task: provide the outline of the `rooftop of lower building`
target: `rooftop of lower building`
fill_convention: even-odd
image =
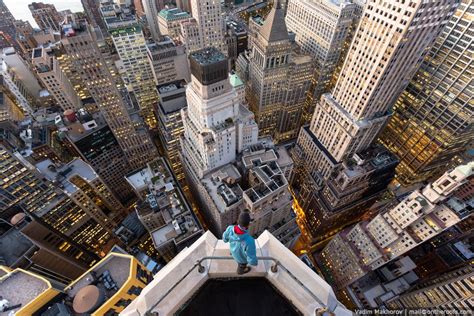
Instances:
[[[98,176],[90,165],[86,163],[81,159],[75,158],[70,162],[66,164],[60,165],[53,163],[50,158],[39,162],[34,166],[39,170],[41,174],[58,186],[67,193],[71,194],[76,192],[78,188],[71,182],[71,178],[77,175],[86,181],[90,182],[98,178]]]
[[[56,293],[59,293],[52,286],[50,282],[46,279],[30,272],[20,269],[9,271],[9,269],[2,268],[0,271],[4,271],[0,275],[0,300],[3,304],[7,304],[7,310],[0,311],[1,316],[11,315],[12,311],[18,315],[26,315],[28,312],[24,308],[35,300],[49,291]],[[24,312],[22,314],[22,308]]]
[[[159,12],[159,16],[160,16],[167,21],[179,20],[180,19],[190,18],[191,16],[189,13],[178,8],[172,8],[168,9],[164,9]]]
[[[231,164],[227,164],[217,170],[216,171],[205,176],[201,181],[203,185],[214,202],[217,209],[221,212],[225,212],[228,208],[237,203],[242,201],[242,197],[243,191],[239,184],[241,178],[241,174],[235,166]]]
[[[66,287],[65,292],[68,296],[67,300],[72,301],[72,306],[75,312],[79,314],[88,313],[92,313],[104,303],[118,292],[132,275],[132,270],[133,256],[112,252],[103,259],[84,274]]]
[[[243,202],[244,194],[248,203],[255,203],[264,199],[271,195],[280,193],[288,184],[284,174],[279,166],[286,167],[290,167],[293,163],[284,147],[275,147],[271,140],[260,139],[259,143],[252,145],[245,149],[241,155],[239,160],[234,163],[225,165],[205,175],[201,182],[214,203],[214,205],[220,212],[224,212],[236,204]],[[242,178],[244,174],[245,179]]]
[[[202,230],[201,226],[185,199],[181,188],[178,184],[164,158],[159,158],[149,163],[147,167],[131,174],[126,177],[127,181],[134,189],[140,195],[144,197],[143,201],[137,205],[136,212],[140,218],[144,218],[154,214],[160,215],[165,224],[162,226],[149,232],[152,238],[154,243],[157,248],[169,242],[173,242],[178,244],[197,234],[200,234]]]
[[[94,113],[90,113],[84,109],[80,109],[76,112],[70,111],[66,111],[60,115],[55,116],[55,123],[58,129],[60,138],[67,135],[70,138],[72,142],[76,142],[82,139],[104,127],[108,125],[102,115],[98,112]]]

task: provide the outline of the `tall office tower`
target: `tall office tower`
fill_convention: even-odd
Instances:
[[[29,60],[31,58],[31,54],[32,50],[38,46],[38,44],[34,36],[35,35],[35,31],[31,25],[29,21],[15,20],[14,24],[16,32],[16,37],[15,39],[20,48],[21,53]]]
[[[286,24],[289,30],[296,34],[295,40],[303,52],[312,56],[315,64],[315,72],[310,92],[306,101],[305,110],[303,121],[308,124],[314,111],[315,100],[317,102],[322,94],[329,91],[334,85],[337,78],[337,69],[342,65],[360,16],[361,11],[356,10],[356,5],[352,3],[344,1],[316,0],[309,1],[297,0],[289,0],[286,17]]]
[[[178,40],[181,32],[181,22],[190,18],[192,16],[188,12],[180,10],[179,8],[172,8],[168,9],[162,9],[158,15],[158,24],[160,27],[160,31],[162,35],[166,35],[170,37],[170,38],[174,40]]]
[[[58,132],[57,136],[62,144],[71,152],[73,156],[79,156],[91,166],[124,204],[133,198],[133,191],[124,180],[125,176],[134,169],[129,164],[125,155],[111,129],[99,112],[91,114],[83,109],[81,109],[76,112],[70,111],[66,111],[64,115],[57,117],[55,120]]]
[[[392,116],[387,126],[380,137],[380,141],[400,159],[400,163],[397,169],[397,179],[404,184],[420,182],[444,172],[451,159],[456,155],[464,151],[474,136],[473,123],[472,97],[474,93],[474,84],[472,78],[472,64],[473,60],[471,50],[474,28],[472,11],[474,7],[473,1],[462,1],[457,10],[423,61],[420,68],[395,104]]]
[[[178,8],[182,10],[187,12],[191,12],[192,11],[191,6],[191,0],[176,0],[176,4]]]
[[[291,208],[292,200],[285,177],[285,170],[291,169],[292,161],[283,149],[273,149],[270,139],[258,142],[258,128],[252,113],[240,103],[240,96],[231,85],[228,72],[228,59],[216,48],[208,48],[191,54],[190,59],[192,76],[191,83],[186,87],[187,109],[181,109],[184,128],[184,133],[181,139],[182,151],[182,161],[188,182],[193,192],[197,192],[201,207],[216,234],[221,234],[227,226],[235,222],[240,212],[245,208],[249,209],[254,220],[250,228],[252,234],[260,234],[264,229],[268,229],[284,243],[290,246],[299,233]],[[241,170],[236,169],[242,159]]]
[[[161,258],[168,262],[178,254],[183,249],[189,246],[203,234],[202,227],[187,201],[172,172],[163,158],[160,158],[148,164],[146,168],[142,169],[131,174],[126,177],[127,180],[134,189],[141,201],[135,207],[138,218],[149,233],[156,249]]]
[[[191,82],[186,89],[187,109],[182,111],[182,116],[184,128],[184,134],[181,140],[185,169],[193,181],[197,181],[210,171],[236,160],[237,153],[257,141],[258,131],[252,118],[248,117],[244,107],[237,102],[238,96],[236,91],[230,86],[228,70],[228,62],[224,55],[216,48],[212,47],[195,52],[190,55],[191,74]],[[247,121],[241,121],[240,114],[244,116]]]
[[[161,34],[169,36],[172,40],[178,40],[180,36],[181,22],[190,18],[191,17],[189,13],[185,11],[183,11],[178,8],[171,8],[169,9],[164,9],[159,12],[158,19],[159,26]]]
[[[469,202],[465,203],[456,197],[457,190],[467,183],[474,174],[474,161],[447,172],[437,180],[411,193],[398,204],[389,204],[387,208],[370,221],[363,221],[341,232],[332,239],[321,253],[321,260],[326,268],[328,268],[338,288],[344,288],[358,280],[369,272],[380,268],[391,261],[401,257],[409,251],[471,215],[473,199],[472,195]]]
[[[77,260],[88,262],[88,251],[100,255],[109,250],[117,242],[112,231],[116,224],[114,218],[120,218],[124,212],[123,207],[113,196],[89,165],[77,159],[61,167],[56,166],[49,160],[45,160],[34,166],[25,161],[18,153],[11,153],[5,146],[0,146],[0,155],[2,170],[2,174],[6,176],[2,182],[0,208],[0,213],[4,212],[9,208],[18,205],[37,224],[35,229],[31,230],[34,239],[40,239],[57,252],[79,249],[87,250],[75,254]],[[23,230],[24,235],[31,235]]]
[[[387,303],[387,307],[395,309],[417,309],[421,308],[426,309],[468,311],[473,309],[472,300],[472,285],[474,281],[474,270],[472,266],[468,266],[456,270],[445,273],[430,280],[417,285],[416,287],[408,292],[394,298]]]
[[[87,87],[87,83],[82,80],[81,75],[79,69],[75,68],[73,63],[74,57],[69,55],[66,51],[59,38],[59,40],[54,44],[49,46],[53,51],[54,56],[58,61],[60,68],[71,83],[76,93],[81,100],[91,99],[91,95]],[[48,46],[47,44],[43,44],[44,46]]]
[[[12,269],[19,268],[27,270],[47,277],[63,283],[68,283],[79,276],[87,270],[91,265],[99,260],[98,256],[83,249],[77,247],[71,243],[68,251],[62,251],[53,245],[56,238],[62,243],[60,236],[55,234],[50,230],[24,215],[18,208],[12,208],[0,214],[2,220],[2,224],[0,230],[0,240],[2,264]],[[44,240],[46,235],[49,235],[49,241]],[[82,252],[83,256],[77,256]]]
[[[159,136],[165,152],[164,153],[178,181],[184,184],[184,172],[180,155],[180,139],[184,129],[181,114],[181,110],[187,107],[185,88],[186,82],[182,80],[180,81],[173,81],[163,84],[157,86],[160,100],[155,110],[158,121]]]
[[[259,127],[260,133],[264,135],[271,135],[276,142],[286,141],[297,137],[307,92],[313,73],[313,62],[310,56],[300,54],[291,39],[286,26],[282,7],[278,3],[272,9],[262,24],[253,20],[249,23],[254,23],[256,31],[251,33],[251,51],[249,63],[248,101],[251,109],[255,114]]]
[[[54,5],[50,4],[46,4],[41,2],[34,2],[28,5],[28,6],[34,19],[40,28],[41,29],[47,29],[49,28],[57,32],[61,31],[60,30],[60,25],[63,19],[56,9]]]
[[[225,54],[228,51],[224,41],[225,27],[221,6],[221,0],[191,0],[191,12],[192,16],[196,21],[198,25],[199,33],[201,40],[201,45],[200,49],[208,47],[215,47]],[[191,51],[187,52],[191,54]]]
[[[39,99],[41,88],[35,76],[31,70],[28,63],[20,56],[14,48],[11,47],[5,48],[0,56],[0,74],[3,78],[4,85],[8,87],[11,92],[15,97],[18,103],[21,107],[24,113],[32,113],[34,109],[39,103]]]
[[[158,21],[158,17],[160,10],[164,8],[164,4],[162,0],[142,0],[142,2],[146,18],[147,23],[153,39],[158,42],[161,34]]]
[[[156,127],[156,119],[153,112],[153,107],[158,101],[158,96],[156,91],[152,67],[147,56],[147,47],[144,35],[141,27],[129,7],[116,5],[112,2],[102,2],[100,9],[108,31],[111,36],[116,50],[120,59],[120,63],[123,68],[121,74],[127,90],[132,92],[139,106],[139,113],[143,117],[146,124],[151,128]]]
[[[383,147],[377,145],[353,155],[349,160],[343,162],[335,168],[331,174],[318,191],[309,191],[312,187],[303,187],[299,192],[304,205],[310,205],[305,211],[303,220],[313,241],[323,239],[336,232],[350,223],[356,222],[385,191],[393,178],[398,161],[395,156]],[[301,188],[298,183],[293,188]],[[306,197],[314,199],[306,202]]]
[[[134,122],[129,115],[124,101],[112,78],[95,40],[96,36],[95,33],[85,21],[73,21],[73,23],[64,25],[63,36],[61,42],[67,53],[71,58],[72,65],[80,75],[90,94],[94,99],[122,149],[126,156],[129,163],[132,168],[140,168],[148,161],[152,160],[157,154],[157,150],[154,146],[146,129],[140,122]]]
[[[52,46],[45,47],[44,46],[33,49],[31,61],[37,75],[43,84],[55,99],[57,105],[59,105],[64,111],[69,110],[75,110],[79,109],[81,105],[81,101],[69,79],[60,67],[60,64],[54,53],[54,50]]]
[[[156,85],[162,85],[170,82],[184,79],[186,82],[190,82],[190,74],[185,47],[181,44],[165,36],[158,42],[154,42],[147,45],[147,53],[149,61],[152,66],[152,70]]]
[[[98,27],[105,32],[106,28],[100,12],[99,7],[100,5],[100,1],[92,0],[81,0],[82,5],[86,14],[88,22],[94,27]]]
[[[8,47],[17,45],[15,40],[16,36],[16,30],[14,25],[15,19],[5,4],[3,0],[0,0],[0,49]]]
[[[184,20],[181,22],[180,41],[185,45],[187,54],[189,54],[199,50],[203,48],[203,46],[201,43],[202,39],[200,35],[200,28],[195,18],[189,18],[188,20]]]
[[[419,1],[393,3],[370,1],[367,4],[335,87],[331,93],[323,94],[315,111],[309,128],[302,128],[294,151],[296,171],[292,181],[297,198],[305,214],[306,225],[312,237],[321,237],[325,232],[318,229],[325,227],[327,231],[333,231],[332,227],[315,217],[319,214],[324,218],[338,214],[330,210],[324,211],[325,206],[318,205],[317,195],[334,174],[337,167],[337,174],[350,172],[351,167],[357,159],[354,154],[368,151],[389,117],[389,109],[406,85],[427,52],[427,47],[432,43],[456,8],[458,0],[429,3]],[[350,196],[344,202],[346,212],[351,213]],[[346,224],[339,221],[339,225]]]
[[[5,85],[1,76],[0,77],[0,122],[9,121],[13,122],[14,121],[21,121],[24,117],[24,113],[21,107],[17,101],[15,97],[11,92],[9,88]]]

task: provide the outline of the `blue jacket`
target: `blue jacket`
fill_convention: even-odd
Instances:
[[[230,249],[232,256],[238,263],[243,264],[248,264],[256,266],[258,261],[256,255],[256,249],[255,242],[254,238],[249,235],[247,231],[243,230],[242,231],[238,225],[230,225],[226,230],[223,235],[223,242],[230,242]]]

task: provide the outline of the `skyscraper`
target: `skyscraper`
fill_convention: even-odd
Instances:
[[[105,24],[120,58],[122,70],[121,75],[127,90],[132,91],[140,109],[139,113],[144,119],[146,124],[151,128],[156,127],[156,119],[153,113],[153,107],[158,101],[158,96],[156,91],[153,72],[147,56],[147,47],[144,35],[141,27],[129,7],[125,6],[119,6],[111,2],[102,2],[100,8]]]
[[[69,110],[77,110],[81,105],[81,101],[69,79],[63,71],[58,60],[54,54],[54,49],[51,47],[38,47],[33,50],[32,55],[32,59],[31,61],[34,67],[36,74],[54,98],[56,102],[64,111]]]
[[[432,3],[418,1],[390,3],[386,2],[368,1],[337,82],[331,93],[324,94],[315,110],[310,127],[301,129],[294,152],[296,170],[293,182],[299,203],[307,214],[306,219],[309,223],[311,234],[318,235],[321,221],[314,221],[314,213],[321,213],[321,207],[317,205],[316,194],[324,187],[336,168],[349,169],[356,154],[369,150],[375,139],[389,117],[389,110],[416,70],[427,51],[427,47],[433,42],[456,8],[458,1],[454,0]],[[350,196],[344,203],[350,203]]]
[[[250,108],[255,114],[256,120],[259,126],[259,130],[262,135],[272,136],[276,142],[286,141],[297,137],[307,92],[313,73],[313,65],[312,58],[308,55],[298,54],[296,44],[291,42],[285,22],[283,9],[277,3],[270,12],[263,23],[252,21],[255,31],[251,32],[250,39],[250,50],[248,92],[247,97]]]
[[[472,64],[473,60],[471,50],[473,39],[474,26],[471,12],[474,8],[472,1],[462,1],[457,10],[423,61],[420,68],[395,104],[392,116],[387,126],[380,137],[380,141],[400,159],[400,163],[397,169],[397,179],[404,184],[419,182],[444,172],[450,160],[457,154],[465,150],[474,135],[473,124],[472,96],[474,95],[474,86],[472,78]]]
[[[164,9],[159,12],[158,19],[159,26],[161,34],[169,36],[171,39],[175,40],[179,39],[180,33],[180,29],[181,29],[180,25],[182,21],[190,18],[191,17],[189,13],[181,10],[178,8],[172,8],[168,9]]]
[[[29,21],[16,20],[14,23],[16,32],[16,37],[15,39],[20,48],[22,53],[27,59],[31,59],[31,54],[34,48],[38,47],[38,43],[35,38],[35,31],[31,25]]]
[[[163,9],[164,5],[162,0],[142,0],[142,2],[146,18],[147,23],[152,36],[155,41],[159,40],[161,33],[159,27],[158,19],[158,15],[161,9]]]
[[[95,0],[81,0],[82,5],[86,14],[88,21],[93,27],[100,27],[101,31],[106,29],[99,10],[100,2]]]
[[[149,61],[152,66],[152,70],[156,85],[164,85],[173,81],[184,80],[189,83],[190,79],[190,72],[184,45],[171,39],[167,36],[163,36],[161,41],[147,44],[147,52]]]
[[[296,36],[295,40],[303,52],[312,56],[315,64],[315,72],[314,77],[306,105],[304,121],[309,122],[313,113],[315,104],[319,99],[322,93],[327,92],[333,87],[337,78],[336,73],[337,68],[341,66],[350,45],[351,40],[360,17],[356,5],[350,2],[345,1],[315,0],[306,1],[302,0],[289,0],[287,6],[286,23],[288,30],[294,32]]]
[[[258,140],[258,128],[252,113],[240,103],[241,97],[231,84],[228,72],[228,61],[222,53],[215,48],[209,48],[192,53],[190,57],[192,79],[186,90],[188,108],[182,110],[184,131],[181,141],[183,166],[192,192],[197,192],[197,197],[212,229],[216,234],[222,234],[226,227],[236,221],[239,213],[247,207],[253,219],[249,229],[252,234],[258,235],[266,229],[273,233],[280,241],[290,247],[299,234],[291,207],[292,201],[286,177],[293,164],[284,148],[275,148],[269,139]]]
[[[134,122],[128,114],[125,102],[116,86],[97,45],[95,33],[85,21],[69,21],[73,22],[64,26],[61,43],[70,57],[72,66],[76,69],[91,95],[94,99],[118,142],[124,152],[131,167],[136,168],[142,167],[146,162],[151,160],[158,154],[146,129],[141,122]]]
[[[0,49],[5,48],[11,46],[15,44],[16,32],[14,24],[15,23],[15,19],[5,4],[3,0],[0,0]]]
[[[224,20],[222,15],[221,0],[191,0],[191,14],[197,23],[201,40],[199,49],[210,47],[215,47],[225,54],[228,51],[224,41],[225,27]],[[191,51],[187,52],[191,54]]]
[[[44,160],[35,166],[30,165],[19,153],[13,153],[4,146],[0,146],[0,160],[2,168],[2,174],[6,176],[2,182],[0,208],[1,213],[14,206],[21,206],[22,210],[38,224],[37,228],[30,231],[35,235],[31,239],[37,239],[39,233],[45,239],[44,243],[54,244],[51,248],[57,252],[66,251],[75,251],[82,248],[87,251],[75,252],[76,260],[88,261],[87,252],[88,251],[99,255],[109,250],[116,242],[112,230],[117,224],[116,220],[122,218],[125,211],[121,205],[100,178],[95,173],[89,165],[78,159],[72,161],[66,165],[60,166],[56,165],[49,160]],[[78,247],[68,247],[69,243]]]
[[[61,31],[60,30],[60,25],[63,19],[56,9],[54,5],[50,4],[46,4],[41,2],[33,2],[28,6],[34,19],[38,25],[41,29],[45,29],[49,28],[57,32]]]
[[[180,139],[184,129],[181,113],[181,109],[187,108],[185,89],[185,80],[173,81],[157,86],[160,98],[159,104],[157,105],[155,110],[158,120],[159,136],[163,145],[164,153],[178,181],[184,184],[184,172],[181,160],[180,153],[181,149],[180,144]]]
[[[0,56],[0,73],[4,85],[9,88],[10,92],[14,97],[25,113],[32,113],[35,108],[39,105],[39,99],[41,88],[27,61],[12,47],[5,48]]]
[[[258,133],[257,127],[250,117],[247,121],[239,122],[239,113],[245,109],[238,102],[239,97],[230,84],[228,76],[228,62],[224,55],[215,48],[207,48],[191,54],[190,60],[191,68],[191,83],[187,86],[186,95],[188,105],[186,110],[182,110],[184,133],[182,140],[183,163],[188,170],[190,177],[197,181],[210,171],[235,160],[238,152],[257,141]],[[239,123],[248,128],[244,128],[239,135],[238,127]]]
[[[91,114],[84,109],[80,109],[77,111],[68,111],[56,118],[55,122],[58,130],[57,135],[58,141],[64,145],[73,156],[80,157],[89,164],[101,177],[108,186],[124,204],[129,201],[134,197],[131,187],[124,181],[124,177],[134,169],[130,166],[126,157],[111,129],[100,112]]]

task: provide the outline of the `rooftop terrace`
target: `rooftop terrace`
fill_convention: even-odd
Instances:
[[[60,185],[61,187],[66,193],[71,194],[77,192],[77,187],[69,181],[73,176],[77,175],[89,182],[97,178],[98,176],[89,164],[85,163],[83,160],[77,158],[64,165],[58,166],[49,159],[44,160],[40,162],[35,165],[38,170],[47,178],[51,181]]]
[[[238,182],[240,180],[241,176],[236,167],[231,164],[229,164],[220,168],[215,172],[206,176],[201,180],[209,195],[210,195],[219,211],[223,212],[230,206],[242,200],[242,190]]]
[[[70,298],[74,300],[73,305],[76,312],[89,313],[94,311],[94,304],[87,306],[89,302],[81,301],[81,296],[77,296],[78,293],[83,293],[84,288],[91,289],[97,288],[99,292],[105,294],[103,300],[105,301],[109,299],[121,289],[130,276],[131,264],[131,256],[114,253],[110,253],[109,255],[66,288],[65,291]],[[96,310],[100,305],[95,307]]]
[[[46,291],[51,288],[51,284],[44,279],[20,269],[16,269],[9,273],[0,276],[0,298],[8,301],[10,307],[18,306],[19,307],[4,312],[0,312],[0,316],[9,315],[13,311],[17,311],[24,307]],[[6,272],[3,269],[1,271]]]

